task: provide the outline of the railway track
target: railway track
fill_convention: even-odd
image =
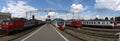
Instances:
[[[63,31],[63,32],[67,33],[67,34],[72,36],[78,39],[80,40],[78,41],[87,41],[83,39],[79,37],[78,37],[75,35],[67,31],[69,29]]]
[[[109,32],[116,32],[114,33],[120,32],[120,29],[113,29],[101,28],[96,28],[98,27],[94,28],[96,27],[92,28],[88,27],[83,27],[82,29],[92,30],[97,31]]]
[[[82,29],[78,31],[77,28],[72,28],[74,27],[67,26],[65,31],[67,32],[67,30],[71,31],[69,30],[76,32],[78,34],[74,34],[75,36],[84,40],[88,41],[92,40],[90,41],[97,41],[95,40],[99,41],[97,40],[102,41],[117,41],[117,39],[118,37],[114,35],[115,33],[119,31],[119,30],[120,29],[116,30],[111,29],[114,31],[112,31],[109,29],[104,29],[94,28],[82,27]],[[73,33],[71,32],[70,32],[71,34]],[[81,36],[81,37],[80,38],[80,36]],[[86,37],[87,37],[87,38],[86,39]]]

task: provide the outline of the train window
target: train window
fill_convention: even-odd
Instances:
[[[111,20],[110,24],[114,23],[112,22]]]
[[[3,20],[2,24],[4,25],[8,25],[9,20],[8,22],[8,20]]]
[[[92,20],[90,23],[92,24]]]
[[[107,24],[110,24],[110,22],[107,22]]]
[[[87,23],[90,24],[90,21]]]
[[[93,24],[92,20],[91,23],[92,24]]]
[[[100,22],[97,23],[100,24]]]
[[[87,22],[83,21],[84,24],[87,24],[85,23]]]
[[[89,24],[88,20],[87,23],[88,24]]]
[[[105,22],[102,22],[102,24],[105,24]]]
[[[93,23],[96,24],[96,22]]]
[[[93,24],[94,24],[93,20],[92,23]]]
[[[110,22],[107,23],[110,24]]]
[[[86,23],[87,24],[88,24],[87,20]]]
[[[84,23],[85,24],[86,24],[85,20]]]
[[[86,24],[86,21],[84,21],[84,24]]]
[[[91,20],[90,23],[91,24],[92,24]]]
[[[91,23],[92,24],[93,24],[92,20]]]
[[[90,20],[89,23],[90,24],[91,24]]]
[[[107,24],[106,20],[105,22],[104,20],[104,24]]]
[[[57,19],[57,24],[60,25],[64,25],[64,20],[60,19],[58,21]]]
[[[90,24],[89,20],[88,23],[89,24]]]
[[[109,24],[109,22],[106,23]]]
[[[85,22],[82,23],[85,24]]]
[[[94,24],[94,21],[91,23]]]

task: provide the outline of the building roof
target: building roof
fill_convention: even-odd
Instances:
[[[0,12],[0,15],[11,15],[11,13]]]

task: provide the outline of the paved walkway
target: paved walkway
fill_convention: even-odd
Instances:
[[[45,25],[39,28],[34,32],[23,39],[20,41],[68,41],[60,32],[59,34],[59,30],[58,32],[55,27],[54,27],[50,24],[45,24]]]

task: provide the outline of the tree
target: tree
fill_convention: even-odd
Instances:
[[[110,18],[110,20],[115,20],[112,18],[114,17]]]
[[[108,20],[108,17],[105,17],[105,20]]]
[[[120,21],[120,15],[119,17],[115,17],[116,22],[117,21]]]
[[[99,20],[96,16],[95,20]]]

